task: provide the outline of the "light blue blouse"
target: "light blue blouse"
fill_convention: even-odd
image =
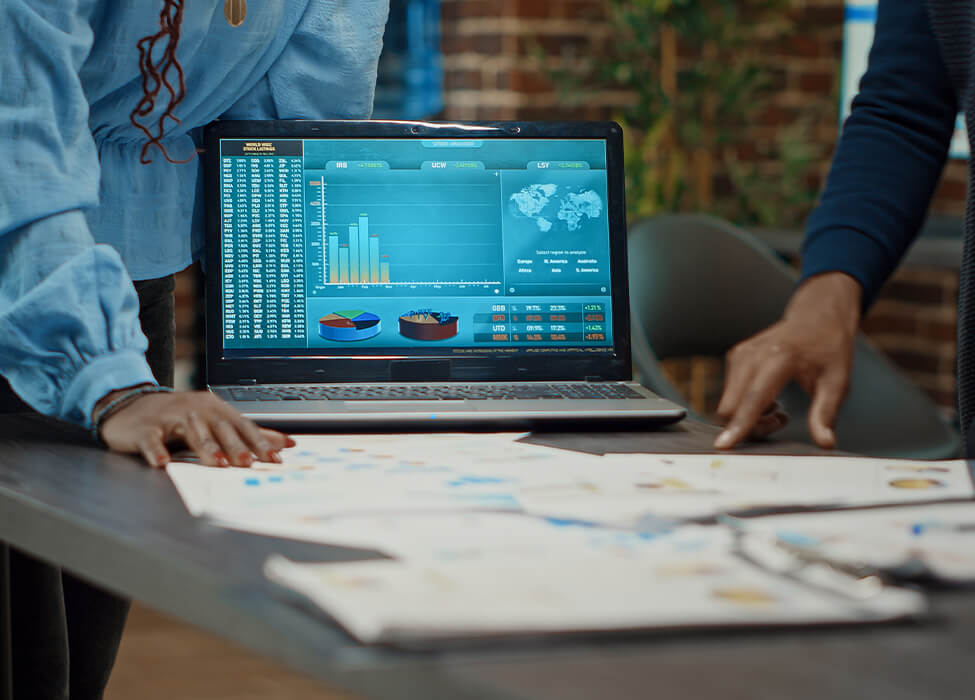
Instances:
[[[150,150],[148,166],[138,162],[145,136],[130,123],[129,114],[142,96],[137,41],[157,30],[163,0],[1,0],[0,5],[0,372],[27,403],[44,413],[87,426],[95,401],[113,389],[152,380],[144,358],[146,343],[138,324],[138,303],[130,280],[164,276],[188,266],[203,251],[200,160],[181,165],[168,163],[158,150]],[[191,157],[198,145],[199,127],[215,119],[367,118],[371,113],[377,66],[389,0],[251,0],[243,26],[231,27],[224,18],[224,0],[188,0],[185,7],[177,56],[185,72],[186,96],[174,112],[182,123],[167,121],[166,148],[175,160]],[[143,121],[152,125],[169,102],[164,88],[155,112]]]

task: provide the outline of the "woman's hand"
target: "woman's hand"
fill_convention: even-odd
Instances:
[[[177,392],[173,393],[151,393],[140,396],[105,418],[100,427],[100,436],[109,448],[117,452],[141,454],[150,466],[162,468],[172,459],[168,447],[174,443],[183,443],[195,452],[202,464],[224,467],[228,466],[249,467],[256,457],[262,461],[281,462],[279,451],[295,444],[291,438],[279,432],[261,428],[210,392]],[[98,403],[108,403],[114,394],[109,394]]]
[[[844,273],[834,272],[810,278],[793,295],[781,321],[732,348],[727,355],[724,390],[717,411],[727,426],[714,443],[716,448],[727,449],[750,437],[762,437],[785,425],[787,421],[777,418],[770,408],[787,382],[794,379],[810,394],[812,400],[808,416],[808,428],[813,439],[820,447],[833,448],[836,443],[833,425],[849,385],[856,333],[859,323],[862,291],[859,283]]]

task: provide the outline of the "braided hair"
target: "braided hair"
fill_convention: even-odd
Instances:
[[[153,146],[157,147],[170,163],[189,163],[194,157],[181,161],[172,159],[161,141],[165,132],[165,124],[167,117],[179,125],[180,121],[172,111],[185,97],[185,80],[183,70],[175,55],[179,40],[185,0],[165,0],[159,16],[160,30],[142,38],[136,43],[139,51],[139,66],[142,78],[143,96],[130,114],[130,122],[148,137],[141,150],[140,163],[147,164],[153,161],[148,154]],[[164,87],[170,98],[166,109],[155,125],[147,125],[138,120],[151,114],[156,106],[156,100]],[[164,40],[162,54],[155,63],[153,57],[157,43]],[[175,88],[168,75],[172,69],[176,73],[177,83]]]

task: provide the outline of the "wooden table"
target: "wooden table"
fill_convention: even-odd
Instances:
[[[261,576],[261,564],[272,551],[306,561],[350,560],[375,556],[367,552],[277,539],[225,530],[189,516],[165,473],[144,468],[139,461],[95,448],[83,435],[37,417],[0,415],[0,540],[72,570],[100,584],[325,681],[329,685],[368,697],[460,700],[532,698],[570,700],[687,697],[761,699],[883,698],[887,700],[970,697],[975,687],[975,593],[943,590],[932,594],[935,620],[922,624],[764,632],[602,635],[474,644],[431,652],[368,647],[356,643],[320,612],[302,609]],[[595,452],[707,452],[716,430],[688,422],[655,432],[538,434],[532,441]],[[811,453],[809,446],[769,443],[748,448],[752,453]]]

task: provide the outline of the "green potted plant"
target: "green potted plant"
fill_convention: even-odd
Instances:
[[[789,11],[792,0],[605,0],[600,19],[608,24],[607,40],[594,39],[581,57],[566,56],[548,73],[568,103],[577,105],[608,89],[628,96],[624,103],[614,109],[613,117],[623,125],[625,135],[628,212],[631,219],[674,211],[711,212],[742,224],[796,224],[816,198],[805,177],[816,156],[806,142],[807,123],[798,123],[781,130],[776,148],[783,172],[773,183],[736,159],[742,142],[741,128],[765,106],[774,88],[771,71],[762,60],[760,38],[788,32],[793,24]],[[715,194],[715,182],[722,179],[730,191]]]

